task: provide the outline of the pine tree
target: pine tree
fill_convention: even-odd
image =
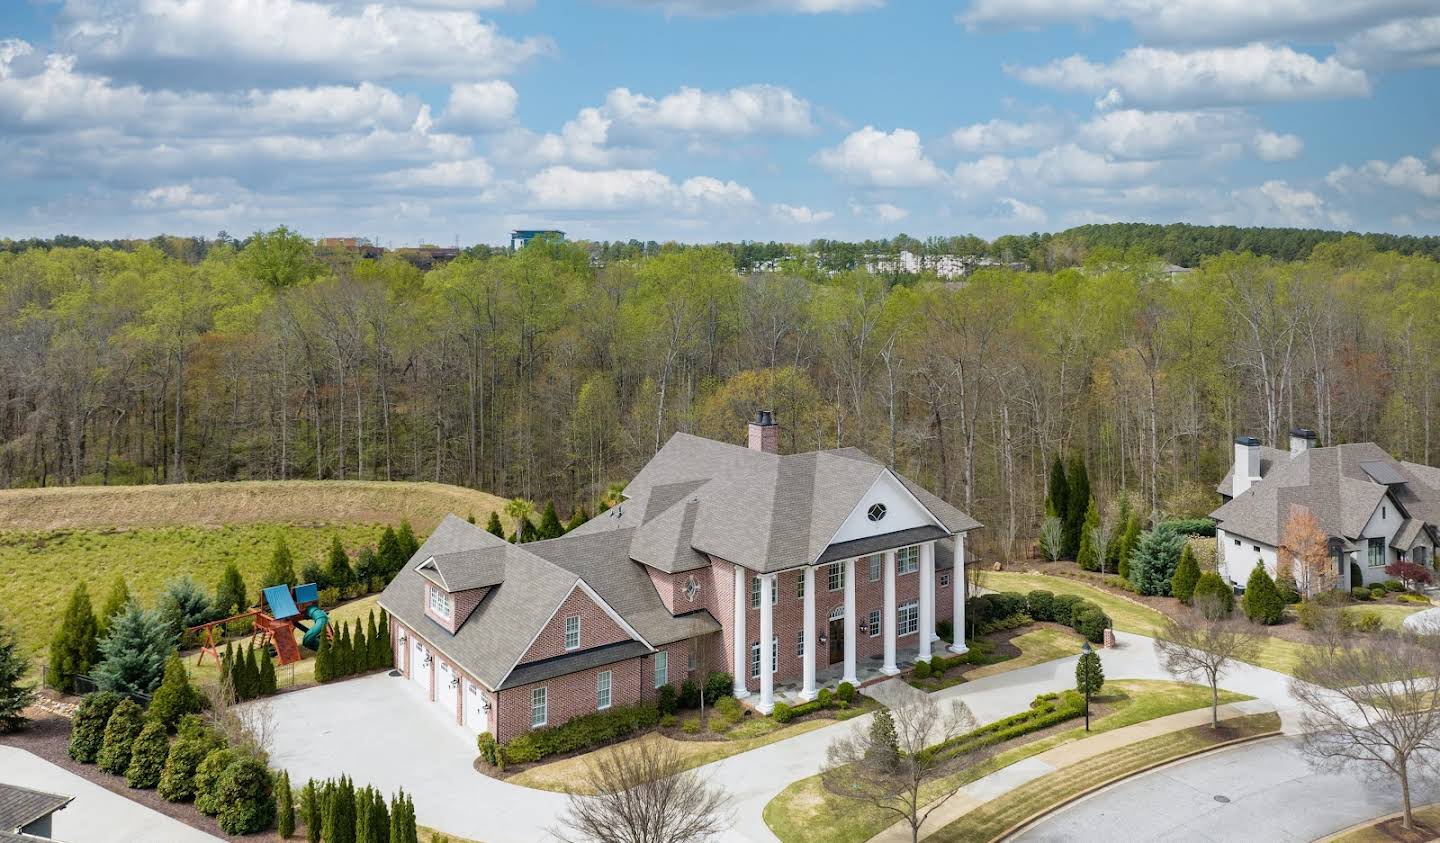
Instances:
[[[250,700],[258,696],[260,685],[260,669],[255,647],[252,643],[246,647],[244,671],[245,675],[245,695],[243,699]]]
[[[122,776],[128,768],[131,760],[132,747],[145,725],[143,711],[132,699],[125,697],[114,709],[105,727],[100,750],[96,760],[97,767],[103,771]]]
[[[542,516],[540,525],[538,529],[538,538],[543,540],[557,538],[564,534],[564,529],[559,520],[552,499],[547,504]]]
[[[261,650],[259,669],[258,696],[271,696],[277,692],[278,686],[275,663],[271,655],[270,648],[266,647]]]
[[[1171,583],[1171,595],[1187,605],[1191,602],[1195,588],[1201,573],[1192,547],[1187,540],[1184,546]]]
[[[78,675],[87,674],[98,659],[98,639],[99,629],[86,585],[81,581],[74,589],[50,644],[49,664],[46,678],[51,687],[63,692],[74,691],[74,678]]]
[[[333,646],[330,635],[321,635],[315,659],[314,674],[316,681],[320,683],[326,683],[335,678],[334,667],[334,655]]]
[[[152,789],[158,785],[169,751],[168,733],[164,724],[158,721],[152,721],[145,725],[132,745],[130,761],[124,773],[129,788]]]
[[[1083,570],[1096,571],[1100,570],[1104,548],[1095,548],[1094,537],[1094,532],[1100,523],[1098,509],[1095,499],[1090,497],[1085,513],[1081,533],[1079,548],[1076,558],[1079,565]]]
[[[1072,456],[1066,476],[1068,481],[1069,487],[1066,497],[1066,513],[1063,518],[1064,526],[1064,541],[1065,557],[1073,559],[1077,558],[1082,537],[1083,523],[1087,516],[1087,505],[1092,504],[1090,485],[1085,464],[1080,454],[1076,453]]]
[[[217,584],[214,604],[215,610],[220,617],[227,617],[243,612],[250,607],[246,585],[236,565],[232,561],[225,568]]]
[[[122,575],[117,574],[97,618],[97,638],[102,639],[107,635],[114,617],[125,608],[126,604],[130,601],[130,595],[126,581]]]
[[[269,566],[261,582],[262,588],[278,585],[284,585],[289,586],[295,584],[295,573],[293,557],[284,536],[280,534],[276,540]]]
[[[1270,576],[1262,563],[1257,563],[1248,580],[1246,590],[1242,600],[1242,606],[1246,615],[1252,622],[1268,625],[1273,625],[1279,622],[1283,614],[1285,604],[1284,599],[1275,582]]]
[[[393,578],[403,567],[406,560],[403,554],[397,535],[392,527],[387,526],[383,532],[379,542],[377,554],[384,569],[386,578]]]
[[[538,540],[539,534],[537,529],[532,521],[527,518],[522,523],[519,533],[519,543],[528,543]]]
[[[109,633],[99,645],[101,660],[92,672],[98,686],[103,690],[111,690],[126,694],[150,694],[159,684],[163,676],[166,660],[174,648],[174,639],[169,628],[155,611],[143,611],[133,599],[113,620]]]
[[[328,558],[325,570],[325,574],[329,587],[344,589],[354,583],[354,573],[349,558],[340,542],[338,536],[332,538],[332,542],[328,554]]]
[[[1066,476],[1064,462],[1057,452],[1052,463],[1049,482],[1048,496],[1046,501],[1047,513],[1051,514],[1060,519],[1062,525],[1066,522],[1068,515],[1069,491],[1070,487]]]
[[[1186,542],[1184,537],[1167,524],[1161,524],[1141,535],[1130,559],[1129,579],[1140,595],[1169,596],[1172,581]]]
[[[491,534],[504,539],[505,533],[498,514],[498,511],[492,510],[487,521],[485,529]]]
[[[301,790],[301,816],[306,827],[306,837],[307,843],[320,843],[323,829],[321,793],[313,778],[310,778]]]
[[[281,770],[276,779],[275,787],[277,807],[277,829],[281,838],[287,839],[291,837],[295,830],[295,814],[292,789],[288,772]]]
[[[402,563],[407,562],[418,552],[420,545],[408,520],[402,520],[397,533],[397,539],[402,556]]]
[[[172,654],[166,661],[163,678],[152,698],[146,714],[150,721],[159,723],[168,731],[174,731],[183,715],[200,712],[202,705],[201,694],[191,685],[188,672],[178,655]]]
[[[1091,651],[1082,653],[1076,667],[1076,690],[1083,695],[1087,690],[1092,697],[1100,692],[1105,680],[1103,668],[1098,652]]]
[[[179,639],[186,630],[204,623],[214,618],[213,608],[209,597],[198,583],[187,574],[167,582],[165,590],[157,602],[157,611],[170,627],[174,636]]]
[[[1141,534],[1141,522],[1138,513],[1132,512],[1127,523],[1119,548],[1118,573],[1120,577],[1129,580],[1131,579],[1131,561],[1139,542]]]
[[[0,622],[0,733],[9,733],[22,728],[28,720],[23,713],[24,709],[32,703],[34,698],[34,685],[23,681],[29,670],[28,661],[20,654],[13,632]]]

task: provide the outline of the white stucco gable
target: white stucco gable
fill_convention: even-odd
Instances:
[[[867,538],[911,528],[929,526],[944,527],[904,486],[893,473],[887,470],[880,474],[872,486],[842,524],[832,540],[831,544]],[[871,520],[869,516],[871,508],[878,504],[884,507],[884,515],[878,520]]]

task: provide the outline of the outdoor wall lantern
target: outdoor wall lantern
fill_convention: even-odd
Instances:
[[[428,654],[426,654],[423,660],[422,665],[428,667],[433,663],[433,657]]]
[[[870,630],[869,626],[867,621],[860,621],[858,629],[859,633],[863,635],[868,635]]]
[[[408,640],[406,635],[402,632],[399,638],[399,643],[402,645],[406,644]]]
[[[828,643],[828,636],[822,632],[818,637],[818,644],[824,645]]]
[[[448,684],[448,687],[453,689],[458,688],[459,684],[458,677],[451,679]]]

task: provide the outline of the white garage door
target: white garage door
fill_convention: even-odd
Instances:
[[[451,667],[442,660],[436,659],[436,687],[434,697],[435,702],[450,720],[454,721],[456,714],[457,697],[459,690],[459,684]]]
[[[427,650],[419,640],[414,640],[411,656],[411,675],[414,680],[428,696],[432,666],[426,663],[429,655]]]
[[[488,720],[484,694],[479,687],[467,681],[465,684],[466,692],[464,708],[467,727],[478,733],[488,732]]]

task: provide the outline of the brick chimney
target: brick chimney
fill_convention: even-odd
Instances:
[[[750,449],[772,454],[778,453],[778,427],[770,410],[758,409],[754,420],[748,424],[748,445]]]

